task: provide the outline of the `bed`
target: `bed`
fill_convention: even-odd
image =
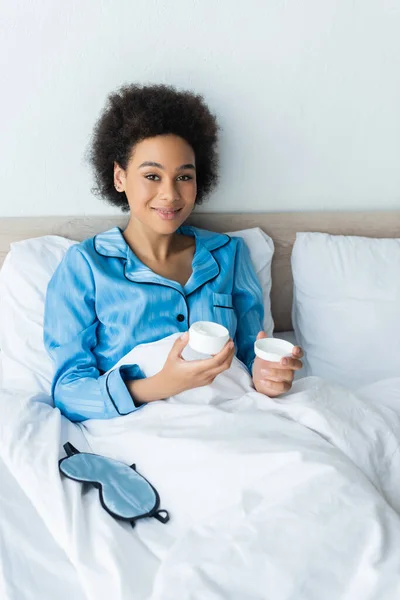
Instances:
[[[89,450],[112,454],[116,437],[129,439],[128,432],[116,425],[112,435],[98,422],[83,433],[79,426],[71,429],[39,395],[34,408],[28,394],[11,389],[1,390],[3,452],[0,461],[0,596],[6,600],[103,598],[165,600],[170,598],[263,599],[359,598],[394,599],[400,595],[400,571],[396,554],[400,540],[400,487],[394,475],[400,467],[400,409],[400,379],[388,378],[356,393],[311,377],[310,391],[304,381],[297,381],[296,398],[292,403],[273,402],[263,418],[272,440],[275,435],[297,436],[307,450],[289,466],[282,462],[282,455],[296,455],[296,446],[281,447],[280,439],[265,452],[274,458],[273,467],[253,486],[256,476],[232,444],[230,451],[239,462],[245,491],[240,506],[210,494],[218,510],[208,506],[210,499],[199,492],[198,502],[192,501],[204,515],[197,523],[181,503],[182,519],[170,529],[143,522],[135,534],[101,514],[93,493],[57,479],[50,491],[59,509],[42,496],[51,480],[55,480],[60,441],[71,440],[82,447],[90,439]],[[317,232],[336,235],[391,239],[400,238],[400,211],[386,212],[349,212],[221,214],[199,213],[192,216],[191,224],[216,231],[235,231],[259,227],[274,240],[275,250],[272,265],[271,307],[276,335],[295,342],[292,319],[293,281],[290,259],[297,232]],[[80,241],[115,225],[123,227],[127,217],[102,217],[0,218],[0,265],[9,250],[10,243],[49,234]],[[148,438],[138,432],[127,455],[124,449],[115,457],[125,461],[133,450],[141,457],[141,465],[160,481],[162,496],[168,499],[169,489],[161,474],[167,464],[149,464],[141,453],[157,438],[160,451],[173,460],[181,445],[165,445],[165,440],[144,419],[143,426]],[[198,481],[189,476],[189,463],[181,463],[183,480],[176,473],[173,478],[175,487],[186,486],[195,496],[205,477],[202,468],[212,459],[217,466],[207,475],[218,482],[218,469],[233,469],[230,460],[200,451]],[[211,432],[236,420],[231,411],[218,410],[218,427],[201,405],[203,397],[192,395],[190,413],[181,416],[179,402],[171,402],[172,412],[189,427],[196,417]],[[316,481],[305,488],[310,496],[321,494],[318,520],[302,496],[304,483],[294,475],[305,462]],[[357,560],[349,565],[349,554],[338,555],[348,541],[337,534],[339,522],[330,516],[336,511],[357,543],[352,551]],[[245,390],[248,403],[248,431],[258,435],[251,415],[260,408],[239,371],[233,385]],[[326,574],[315,552],[326,535],[330,537],[333,580]],[[206,404],[214,410],[231,384],[225,380]],[[283,508],[294,487],[298,492],[299,515]],[[330,494],[329,477],[343,491],[346,507]],[[141,357],[148,372],[157,367],[157,360],[145,348]],[[269,505],[261,503],[267,474],[273,491]],[[257,443],[253,450],[240,448],[247,459],[254,450],[254,466],[267,454],[257,454]],[[326,412],[316,407],[316,396],[324,398]],[[226,485],[235,494],[234,477],[227,476]],[[300,559],[294,549],[299,542],[306,560]],[[340,396],[337,415],[332,408],[335,394]],[[22,445],[31,445],[32,465]],[[356,506],[359,501],[365,506],[358,520]],[[232,565],[232,570],[215,568],[218,563]],[[354,448],[348,441],[349,431],[357,442]],[[378,447],[366,439],[369,434],[379,442]],[[293,526],[293,536],[279,534]],[[365,562],[365,570],[359,575],[361,556]],[[252,471],[252,487],[244,473]],[[232,431],[234,437],[242,425],[236,424]],[[188,443],[188,456],[197,456]],[[161,361],[165,345],[157,349]],[[330,467],[322,473],[325,457]],[[346,412],[349,405],[355,406],[355,413]],[[267,508],[274,517],[266,518],[264,512]],[[154,418],[171,419],[167,413]],[[276,548],[276,562],[269,558]],[[206,551],[213,546],[213,553],[209,558]],[[210,448],[215,441],[210,432]],[[243,433],[251,449],[251,439]],[[35,470],[40,468],[41,483]],[[319,490],[326,484],[326,495]],[[234,529],[238,536],[229,537]],[[286,563],[278,562],[286,555]],[[359,482],[352,487],[352,478]]]

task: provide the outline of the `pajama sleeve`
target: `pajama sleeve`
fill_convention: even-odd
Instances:
[[[233,303],[238,321],[235,340],[237,348],[237,356],[247,367],[251,375],[255,356],[254,351],[254,344],[257,334],[263,330],[264,309],[263,304],[262,290],[253,266],[248,248],[243,239],[238,238],[238,242],[235,260],[234,280],[233,291]]]
[[[138,365],[124,365],[106,374],[100,372],[93,351],[97,343],[97,332],[99,321],[96,314],[95,299],[95,287],[91,269],[85,257],[77,245],[70,248],[54,274],[48,286],[45,305],[44,326],[44,344],[54,363],[55,373],[52,385],[52,393],[55,405],[66,416],[73,421],[80,421],[88,419],[107,419],[130,413],[141,407],[135,405],[125,383],[129,379],[143,379],[144,375]]]

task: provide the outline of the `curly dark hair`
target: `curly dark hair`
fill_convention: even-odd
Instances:
[[[134,145],[145,138],[168,134],[173,134],[181,137],[191,146],[195,154],[197,189],[196,205],[200,203],[216,184],[218,179],[218,163],[217,146],[219,126],[214,115],[210,112],[201,95],[197,95],[189,91],[179,91],[173,87],[159,84],[145,86],[133,84],[123,86],[109,95],[106,105],[94,128],[88,158],[94,170],[95,186],[92,191],[114,205],[118,206],[124,211],[129,211],[129,206],[125,193],[117,192],[114,186],[114,160],[125,170],[127,166]]]

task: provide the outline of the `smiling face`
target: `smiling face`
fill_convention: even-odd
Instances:
[[[129,203],[131,219],[136,219],[153,231],[162,234],[173,233],[187,218],[194,208],[196,196],[196,175],[194,151],[185,140],[175,135],[170,134],[146,138],[134,146],[126,171],[122,169],[117,163],[114,167],[114,182],[117,189],[125,192]]]

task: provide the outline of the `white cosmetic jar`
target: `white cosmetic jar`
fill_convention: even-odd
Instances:
[[[196,351],[205,354],[214,355],[220,352],[229,339],[229,331],[223,326],[214,322],[204,321],[199,321],[192,324],[189,329],[189,346]]]
[[[291,357],[295,346],[289,342],[281,339],[273,338],[262,338],[264,339],[257,340],[254,345],[254,353],[261,359],[272,362],[279,362],[284,357]]]

